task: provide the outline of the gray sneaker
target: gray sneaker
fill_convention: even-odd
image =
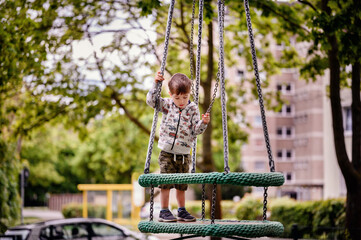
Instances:
[[[178,213],[177,220],[180,221],[191,222],[196,221],[196,218],[191,215],[190,213],[185,210],[182,210],[178,211]]]
[[[177,217],[176,219],[168,208],[167,210],[161,210],[160,212],[158,221],[161,222],[175,222],[177,221]]]

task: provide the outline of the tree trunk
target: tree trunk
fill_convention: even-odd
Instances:
[[[361,195],[361,166],[360,151],[361,147],[360,140],[361,133],[360,132],[361,127],[360,118],[361,109],[360,92],[360,63],[356,62],[352,67],[352,106],[351,104],[352,113],[352,167],[354,171],[351,175],[352,177],[348,178],[347,184],[347,194],[346,217],[346,224],[347,228],[350,233],[352,239],[361,239]]]
[[[207,71],[207,75],[206,80],[201,82],[204,92],[204,99],[202,105],[203,111],[206,111],[211,102],[212,92],[212,83],[213,75],[214,67],[213,69],[214,64],[213,57],[213,25],[211,21],[207,26],[208,30],[208,54]],[[212,120],[208,125],[207,130],[203,134],[202,138],[203,142],[203,146],[202,151],[203,157],[202,172],[211,172],[215,171],[215,167],[213,158],[212,153],[212,147],[211,143],[212,137]],[[215,212],[215,219],[222,219],[221,212],[221,205],[220,207],[221,199],[221,189],[219,185],[217,185],[217,190]],[[212,198],[212,191],[213,187],[209,186],[206,190],[206,194],[210,202]],[[212,240],[221,239],[216,237],[211,237]],[[210,213],[211,211],[211,205],[210,203]]]
[[[361,198],[360,153],[360,115],[360,68],[359,64],[354,65],[352,76],[352,103],[353,125],[354,136],[353,137],[352,164],[346,150],[343,125],[342,109],[340,91],[340,63],[338,57],[338,44],[335,35],[328,35],[328,41],[330,44],[331,48],[328,52],[330,75],[330,95],[332,115],[332,122],[334,137],[334,142],[337,160],[341,171],[344,177],[347,189],[346,212],[346,227],[350,234],[352,239],[357,240],[361,239]],[[327,14],[331,15],[331,9],[327,6],[328,0],[322,0],[322,8]],[[353,149],[358,147],[358,150]]]

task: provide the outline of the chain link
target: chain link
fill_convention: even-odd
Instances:
[[[214,224],[215,218],[216,197],[217,191],[217,185],[215,182],[213,185],[212,196],[212,200],[211,215],[211,224]]]
[[[154,187],[155,186],[151,185],[151,189],[150,202],[150,216],[149,220],[152,221],[153,221],[154,204]]]
[[[261,86],[258,69],[257,59],[252,28],[251,18],[250,13],[249,4],[248,0],[245,0],[244,3],[246,13],[247,25],[249,36],[250,45],[251,47],[252,59],[256,81],[257,89],[259,100],[260,109],[262,121],[264,136],[268,155],[270,171],[275,173],[275,168],[274,161],[272,155],[271,147],[269,137],[266,119],[264,107],[262,91]],[[267,190],[268,192],[268,187],[264,187],[263,214],[263,220],[267,220],[267,198],[268,197]]]
[[[210,113],[216,98],[218,86],[219,86],[221,75],[222,70],[222,66],[221,62],[224,62],[224,51],[220,51],[219,53],[220,57],[219,55],[218,69],[216,77],[216,81],[213,92],[212,98],[209,106],[206,112],[209,113]],[[224,42],[223,44],[224,20],[224,2],[223,2],[220,0],[218,0],[218,9],[219,11],[218,16],[219,28],[219,32],[220,44],[219,42],[220,48],[223,46]]]
[[[257,90],[259,98],[259,102],[262,121],[265,140],[268,155],[269,161],[270,171],[273,172],[275,171],[274,161],[272,155],[267,125],[264,107],[262,91],[261,86],[258,69],[257,59],[252,28],[249,6],[248,0],[245,0],[244,3],[246,14],[247,24],[251,49],[253,66],[254,68],[254,72],[256,80]]]
[[[221,57],[220,60],[220,68],[221,98],[222,120],[223,139],[224,151],[224,170],[227,174],[229,172],[228,159],[229,154],[228,141],[227,117],[226,102],[227,102],[226,98],[225,79],[224,72],[225,74],[224,61],[224,40],[223,36],[224,28],[224,15],[225,9],[224,0],[218,0],[218,7],[219,15],[218,13],[219,23],[219,52]]]
[[[162,82],[158,82],[156,85],[156,101],[153,119],[151,132],[149,141],[148,146],[147,156],[145,164],[144,173],[147,174],[149,173],[152,152],[153,150],[154,140],[157,126],[159,111],[159,102],[161,94]],[[164,71],[166,63],[167,54],[171,28],[173,12],[174,8],[175,0],[172,0],[169,9],[168,16],[166,33],[164,45],[164,49],[162,61],[161,66],[161,74],[164,75]]]
[[[205,218],[205,184],[202,184],[202,197],[201,195],[202,199],[202,220],[206,219]]]
[[[199,17],[198,38],[197,52],[196,71],[196,88],[194,93],[193,91],[193,96],[194,102],[197,106],[198,105],[199,99],[199,95],[200,77],[200,73],[201,53],[201,46],[202,34],[203,14],[203,7],[204,3],[203,0],[200,0],[199,5]],[[195,174],[196,164],[196,157],[197,139],[197,135],[193,143],[192,150],[192,168],[191,172]]]
[[[195,95],[194,90],[194,84],[193,80],[194,76],[193,69],[194,68],[193,61],[194,56],[193,49],[193,36],[194,28],[195,10],[195,6],[196,2],[197,1],[193,0],[192,5],[192,9],[191,24],[190,41],[189,47],[190,55],[190,76],[192,81],[191,90],[193,98],[193,100]]]
[[[264,192],[263,207],[263,219],[264,221],[267,220],[267,201],[268,193],[267,195],[268,187],[264,187]]]

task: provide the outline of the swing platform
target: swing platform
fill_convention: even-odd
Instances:
[[[157,186],[161,184],[225,184],[245,186],[267,187],[270,186],[281,186],[284,182],[284,178],[283,174],[278,172],[260,173],[231,172],[227,173],[217,172],[212,172],[210,173],[186,173],[164,174],[144,174],[139,177],[138,182],[142,187],[146,187]]]
[[[235,220],[215,220],[213,225],[210,220],[203,220],[199,219],[195,222],[183,222],[171,223],[148,221],[142,221],[138,224],[138,228],[141,232],[148,233],[191,234],[194,236],[209,236],[224,237],[239,236],[252,238],[268,236],[269,237],[274,237],[282,235],[284,228],[282,224],[278,222],[272,221],[253,221],[243,220],[239,221]]]

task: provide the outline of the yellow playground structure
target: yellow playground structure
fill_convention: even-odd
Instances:
[[[103,200],[101,204],[106,206],[105,214],[105,218],[110,221],[118,223],[122,225],[126,225],[136,227],[140,219],[140,210],[144,203],[144,188],[140,187],[137,181],[138,174],[133,174],[131,184],[78,184],[78,190],[82,191],[83,197],[83,210],[82,215],[85,219],[89,216],[88,211],[89,202],[90,198],[89,193],[101,193],[100,196],[102,197],[97,197],[99,202],[99,199]]]

